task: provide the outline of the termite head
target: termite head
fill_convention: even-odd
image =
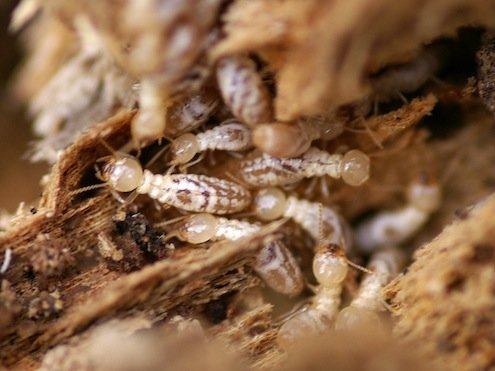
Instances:
[[[319,247],[313,260],[313,272],[318,282],[325,287],[334,287],[339,285],[346,278],[348,270],[348,263],[343,250],[339,245],[333,244],[327,244]]]
[[[97,177],[103,181],[114,190],[118,192],[131,192],[140,186],[143,180],[143,169],[139,162],[132,156],[123,154],[119,154],[102,159],[104,163],[100,170],[97,166]]]
[[[284,212],[286,208],[286,196],[284,192],[277,188],[273,187],[262,189],[258,192],[254,201],[254,210],[256,214],[261,220],[265,221],[269,221],[277,219],[283,216]]]
[[[418,209],[422,210],[426,212],[430,213],[434,211],[439,207],[441,200],[441,188],[438,183],[433,179],[424,175],[421,175],[418,180],[414,182],[409,186],[408,193],[408,199],[411,204]]]
[[[176,232],[177,237],[184,241],[194,244],[199,244],[208,241],[214,237],[218,223],[217,219],[213,215],[206,213],[188,215],[181,224]]]
[[[369,179],[370,171],[370,159],[366,154],[359,150],[351,150],[344,154],[342,159],[341,172],[342,179],[348,184],[352,186],[359,186]]]
[[[172,141],[170,149],[170,154],[172,158],[171,163],[172,165],[183,164],[187,163],[193,159],[195,155],[199,152],[199,145],[195,135],[191,133],[187,133],[180,136],[173,141]]]

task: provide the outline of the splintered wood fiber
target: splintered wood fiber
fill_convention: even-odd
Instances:
[[[387,292],[397,318],[395,330],[397,336],[405,341],[414,340],[418,347],[431,357],[439,359],[450,369],[474,370],[491,369],[495,364],[495,304],[494,300],[495,284],[495,227],[493,223],[495,212],[495,197],[491,196],[482,201],[451,225],[444,229],[440,235],[417,251],[414,255],[414,262],[405,273],[388,286]]]
[[[49,371],[130,370],[339,370],[495,370],[495,195],[495,144],[494,53],[495,0],[275,0],[99,1],[23,0],[12,19],[11,30],[20,31],[26,54],[7,93],[26,104],[38,138],[29,155],[33,161],[46,160],[51,167],[43,181],[40,202],[21,206],[15,214],[0,213],[0,258],[13,257],[0,274],[0,368]],[[169,171],[169,143],[180,130],[173,124],[201,93],[211,100],[208,114],[185,112],[198,124],[189,134],[202,132],[228,120],[244,121],[221,91],[217,74],[222,60],[243,57],[267,100],[269,123],[334,125],[335,137],[310,139],[309,144],[332,155],[359,149],[371,159],[370,177],[360,187],[350,186],[337,176],[310,177],[281,188],[287,195],[335,209],[353,232],[364,219],[409,205],[407,189],[414,182],[433,179],[441,190],[442,200],[423,227],[398,245],[410,258],[402,274],[385,288],[382,312],[383,327],[357,327],[346,333],[321,325],[319,336],[299,339],[288,352],[276,343],[280,327],[311,302],[318,289],[312,269],[314,250],[321,242],[294,221],[283,219],[269,223],[254,215],[252,206],[227,217],[260,224],[260,232],[236,241],[209,241],[195,246],[173,235],[176,221],[190,214],[142,195],[122,205],[98,175],[105,158],[124,147],[155,175]],[[260,250],[277,237],[287,243],[304,275],[304,291],[292,299],[272,292],[252,268]],[[263,155],[257,146],[241,151],[209,151],[193,165],[173,171],[216,177],[243,185],[242,163]],[[345,281],[340,309],[349,304],[370,272],[352,268]],[[138,117],[164,124],[165,138],[136,138]],[[357,248],[348,253],[348,260],[365,267],[371,257]],[[146,163],[163,148],[165,152],[151,165]],[[259,187],[246,185],[253,199]]]

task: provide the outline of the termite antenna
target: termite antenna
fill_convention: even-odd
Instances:
[[[383,149],[384,148],[382,143],[377,139],[374,133],[370,127],[369,126],[367,122],[364,118],[365,117],[360,116],[360,121],[362,122],[366,132],[367,132],[371,139],[374,143],[379,149]]]
[[[288,222],[290,218],[285,217],[280,219],[279,219],[268,224],[269,225],[264,226],[260,232],[261,233],[268,234],[266,235],[272,234],[273,240],[277,239],[277,237],[273,236],[273,232],[274,232],[280,228],[286,223]]]
[[[164,152],[169,148],[170,144],[167,144],[156,153],[145,165],[145,168],[147,168],[153,164],[157,159],[161,157]]]
[[[180,221],[189,216],[190,216],[190,214],[186,214],[188,215],[185,215],[174,218],[161,222],[157,223],[152,226],[155,228],[161,228],[171,224],[173,224]]]
[[[110,153],[114,156],[116,156],[118,152],[113,149],[104,139],[100,138],[98,138],[100,142],[105,148]]]
[[[404,104],[408,104],[409,102],[407,98],[398,90],[396,92],[397,95]]]
[[[276,327],[278,327],[292,318],[301,310],[307,305],[309,304],[311,299],[309,298],[305,298],[303,299],[298,301],[289,312],[285,313],[284,313],[277,318],[273,322]]]
[[[353,262],[346,257],[345,258],[345,259],[348,265],[358,270],[368,274],[375,274],[377,273],[373,271],[362,266],[358,264]]]
[[[367,122],[363,116],[360,116],[357,120],[361,121],[362,125],[363,125],[364,129],[358,128],[351,128],[347,126],[344,127],[344,130],[353,133],[362,133],[364,132],[368,134],[372,141],[379,149],[383,149],[384,148],[382,143],[377,139],[373,131],[369,126]]]
[[[80,188],[76,190],[72,191],[67,194],[70,196],[72,196],[89,191],[94,189],[103,188],[107,186],[107,184],[103,183],[104,184],[100,184],[92,185]]]

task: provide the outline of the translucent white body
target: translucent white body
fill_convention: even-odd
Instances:
[[[161,203],[167,204],[187,211],[212,213],[217,214],[226,214],[241,211],[250,204],[251,198],[249,191],[242,186],[232,182],[202,175],[188,174],[180,174],[164,175],[154,174],[147,170],[143,170],[137,160],[130,155],[117,154],[103,166],[101,177],[116,192],[128,192],[135,191],[140,194],[146,194],[150,197],[156,199]]]
[[[340,329],[347,328],[367,322],[379,323],[379,318],[376,313],[385,309],[384,304],[384,300],[382,291],[384,286],[390,282],[399,272],[404,262],[405,258],[404,254],[396,248],[388,248],[374,254],[368,266],[373,273],[365,276],[362,280],[358,294],[353,300],[350,305],[342,310],[337,317],[336,323],[336,327]]]
[[[265,154],[256,158],[242,161],[241,166],[240,173],[244,181],[251,185],[260,187],[267,186],[274,186],[292,184],[309,177],[318,177],[326,175],[337,179],[341,178],[348,184],[354,186],[358,186],[365,182],[369,177],[369,160],[368,156],[358,150],[352,150],[343,155],[339,154],[332,154],[312,147],[300,157],[296,158],[281,158],[275,157]]]
[[[273,289],[278,292],[291,296],[298,295],[302,290],[304,286],[304,280],[300,269],[295,258],[287,247],[279,240],[273,240],[262,247],[255,260],[253,267],[257,274]],[[249,236],[255,234],[261,230],[260,225],[238,220],[215,217],[209,214],[196,214],[185,217],[181,222],[177,223],[175,231],[170,234],[190,243],[201,243],[210,240],[238,240]]]
[[[238,122],[230,122],[215,127],[202,133],[197,134],[187,133],[177,138],[172,142],[170,152],[172,164],[184,164],[192,160],[195,155],[206,150],[214,150],[241,151],[251,147],[251,130],[244,125]]]
[[[344,245],[347,250],[352,249],[352,237],[350,229],[341,216],[336,211],[331,208],[318,203],[299,199],[293,196],[286,197],[284,192],[277,188],[271,187],[260,190],[254,200],[254,210],[257,216],[263,220],[274,220],[282,217],[291,218],[309,233],[314,239],[322,244],[329,244]]]
[[[234,115],[248,125],[252,126],[257,124],[271,121],[272,117],[272,106],[271,98],[261,78],[257,72],[254,62],[247,57],[241,56],[230,56],[222,59],[218,64],[216,73],[218,85],[225,103],[230,109]]]
[[[356,240],[358,247],[364,251],[370,252],[381,247],[400,244],[412,236],[426,223],[430,216],[438,207],[440,203],[441,191],[438,184],[431,185],[418,183],[411,186],[409,190],[409,203],[405,206],[397,210],[381,212],[361,224],[356,228],[355,233]]]
[[[310,305],[303,308],[297,312],[284,323],[279,330],[277,337],[277,342],[282,348],[287,349],[297,340],[304,336],[319,334],[331,328],[341,302],[341,298],[342,286],[348,271],[348,267],[346,259],[341,250],[334,246],[329,245],[318,247],[313,264],[313,269],[316,278],[319,285]]]

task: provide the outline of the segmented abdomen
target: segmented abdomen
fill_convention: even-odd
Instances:
[[[196,212],[205,212],[215,214],[225,214],[239,212],[245,208],[250,204],[251,198],[249,191],[242,186],[232,182],[202,175],[189,174],[157,175],[145,170],[145,178],[142,185],[137,189],[138,193],[146,193],[151,197],[161,202],[184,210]]]
[[[303,160],[296,158],[292,159],[282,158],[277,158],[266,155],[250,160],[241,161],[240,172],[244,181],[253,186],[277,186],[291,184],[303,179],[304,175],[302,172]]]

